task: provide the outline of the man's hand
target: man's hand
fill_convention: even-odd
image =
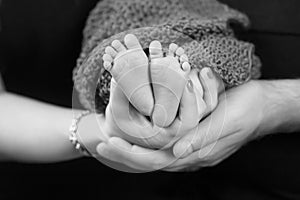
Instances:
[[[129,143],[119,138],[110,138],[107,143],[101,143],[97,149],[99,154],[111,160],[122,163],[134,169],[142,171],[151,171],[157,169],[162,169],[168,171],[193,170],[203,167],[216,165],[232,154],[249,141],[261,136],[278,132],[291,132],[300,130],[300,80],[284,80],[282,81],[251,81],[241,86],[228,90],[225,94],[221,95],[219,104],[215,111],[203,121],[199,124],[198,128],[191,132],[180,140],[175,145],[173,150],[178,158],[177,160],[172,151],[166,150],[157,151],[140,147]],[[187,150],[191,145],[193,153],[191,153]]]
[[[198,128],[195,133],[191,133],[183,138],[175,145],[173,150],[176,155],[183,155],[184,158],[177,161],[167,168],[174,171],[190,168],[195,169],[200,167],[213,166],[219,163],[228,157],[236,151],[242,146],[253,139],[272,133],[283,132],[292,132],[300,129],[300,94],[299,90],[300,82],[296,81],[284,80],[286,81],[252,81],[246,84],[230,90],[220,97],[219,105],[215,111],[209,117],[199,124]]]
[[[259,129],[264,118],[264,114],[267,102],[263,92],[258,82],[252,81],[244,85],[231,89],[221,95],[219,99],[219,104],[216,110],[203,121],[193,131],[182,138],[176,143],[173,150],[175,155],[178,157],[185,157],[193,152],[201,149],[199,156],[206,159],[214,153],[214,151],[220,152],[224,152],[235,147],[239,147],[248,141],[256,137]]]
[[[164,166],[164,170],[171,171],[175,171],[187,169],[196,169],[200,167],[211,166],[217,164],[229,156],[237,150],[244,144],[258,136],[264,118],[264,114],[267,102],[264,94],[258,81],[252,81],[244,85],[230,90],[220,96],[219,100],[219,104],[214,112],[198,125],[199,126],[179,140],[175,145],[173,149],[174,154],[169,151],[155,151],[132,145],[118,138],[111,138],[107,144],[100,144],[98,147],[98,152],[107,156],[114,157],[131,167],[137,168],[141,170],[151,168],[151,170],[163,168]]]
[[[199,125],[195,130],[181,139],[175,144],[173,150],[175,156],[182,158],[179,159],[169,167],[169,170],[196,169],[200,167],[214,166],[228,157],[245,144],[263,134],[262,130],[266,131],[265,126],[267,108],[269,107],[265,92],[259,82],[255,81],[252,81],[246,84],[229,90],[220,96],[219,100],[219,104],[214,112],[203,121]]]

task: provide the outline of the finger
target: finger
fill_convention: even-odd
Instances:
[[[88,131],[85,129],[81,130],[80,127],[77,132],[78,139],[84,146],[92,155],[97,155],[96,150],[97,145],[101,142],[108,141],[108,137],[105,133],[105,129],[104,131],[103,126],[105,123],[105,119],[104,114],[91,114],[84,117],[86,118],[80,122],[80,126],[82,127],[86,127],[90,128],[88,130],[94,130],[92,131]]]
[[[199,76],[201,83],[203,87],[204,93],[204,100],[207,106],[206,114],[210,113],[211,112],[216,108],[218,101],[218,95],[222,90],[223,92],[223,83],[221,79],[215,75],[213,71],[210,68],[206,67],[201,70]]]
[[[181,123],[175,123],[171,126],[166,129],[160,128],[155,126],[153,127],[151,123],[129,103],[129,101],[121,88],[113,78],[111,84],[111,89],[109,105],[107,106],[106,115],[106,119],[115,127],[113,132],[110,133],[110,136],[115,136],[124,138],[129,141],[145,146],[148,146],[158,148],[166,148],[172,146],[176,141],[176,137],[180,131]]]
[[[208,117],[203,121],[192,131],[183,137],[174,145],[173,152],[176,157],[185,157],[193,152],[202,148],[218,140],[219,138],[230,134],[232,130],[232,118],[226,117],[226,102],[224,99],[219,105],[217,110],[216,110]]]
[[[176,161],[171,165],[166,168],[166,170],[180,170],[189,167],[195,166],[202,167],[213,166],[219,163],[227,158],[238,150],[245,142],[241,142],[243,141],[247,141],[243,138],[241,138],[241,135],[237,134],[234,134],[227,136],[209,145],[204,147],[201,149],[194,152],[185,158],[179,159]]]
[[[176,160],[175,162],[163,170],[168,171],[181,171],[190,168],[199,168],[203,167],[214,166],[218,164],[226,159],[238,150],[241,146],[242,145],[238,144],[233,145],[234,143],[234,139],[230,137],[226,137],[218,142],[210,145],[200,150],[193,152],[192,154],[185,158]]]
[[[133,108],[120,86],[116,82],[113,78],[112,80],[111,85],[110,101],[108,106],[110,110],[106,111],[106,116],[109,120],[113,122],[115,126],[119,129],[123,137],[134,140],[134,139],[138,140],[142,140],[152,136],[156,134],[152,128],[150,122],[141,114],[137,110]],[[111,133],[115,136],[120,136],[115,133]]]
[[[102,161],[101,158],[105,158],[110,161],[117,163],[118,164],[112,165],[111,165],[107,163],[104,164],[108,164],[108,166],[120,171],[130,172],[135,173],[133,172],[145,171],[149,171],[144,167],[139,165],[139,163],[134,164],[136,165],[132,165],[132,164],[127,162],[127,159],[129,158],[125,158],[123,154],[119,153],[121,151],[129,151],[127,150],[122,150],[118,148],[124,148],[122,147],[117,147],[113,145],[106,143],[100,143],[97,147],[97,153],[102,157],[99,157],[99,160]],[[124,165],[128,167],[130,168],[123,168]],[[129,155],[131,154],[129,153],[128,153]]]
[[[115,108],[114,110],[116,113],[127,114],[129,113],[129,101],[126,96],[123,92],[121,88],[117,83],[114,78],[111,79],[110,94],[110,98],[109,103],[110,101],[111,108]]]
[[[198,124],[200,119],[199,116],[200,115],[197,106],[195,110],[195,106],[197,103],[196,96],[194,90],[193,82],[191,80],[189,81],[188,81],[187,85],[184,90],[182,98],[180,103],[179,112],[179,119],[186,128],[186,129],[190,129],[195,127]]]
[[[183,165],[185,166],[176,166],[178,167],[169,166],[163,169],[162,171],[171,172],[193,172],[197,171],[201,169],[201,166],[195,166],[191,167],[187,166]]]
[[[123,122],[128,120],[129,118],[130,109],[130,105],[129,101],[126,96],[123,92],[121,88],[114,79],[113,77],[111,81],[110,96],[109,104],[107,107],[106,113],[107,119],[112,121],[115,122],[118,127],[122,130],[126,130],[126,125],[124,128]]]
[[[221,115],[215,115],[207,119],[199,125],[198,129],[196,129],[192,132],[185,136],[187,140],[181,140],[175,145],[174,150],[174,154],[178,157],[187,155],[194,151],[194,148],[197,149],[201,148],[201,146],[207,144],[216,140],[221,134],[223,126],[222,122],[224,121],[225,110],[225,106],[219,109]],[[206,106],[202,106],[202,117],[213,111],[217,105],[218,101],[218,94],[220,90],[221,83],[213,73],[210,68],[204,68],[199,75],[204,92],[204,99]],[[198,79],[194,78],[196,84]],[[195,76],[195,73],[190,76],[192,77]],[[201,98],[198,102],[202,100]],[[200,94],[197,95],[200,96]]]
[[[189,77],[192,82],[196,98],[196,102],[198,113],[198,119],[200,120],[203,116],[205,114],[206,108],[206,103],[204,101],[203,97],[204,93],[202,85],[199,79],[198,71],[194,69],[190,72]]]
[[[114,137],[115,138],[110,138],[107,144],[101,144],[97,149],[98,153],[104,157],[110,160],[117,162],[122,163],[134,169],[145,171],[150,171],[162,169],[174,161],[174,156],[170,152],[166,151],[158,151],[147,149],[134,145],[130,144],[123,139]]]
[[[215,163],[225,159],[242,146],[242,139],[243,141],[245,140],[241,138],[241,135],[237,133],[232,133],[231,135],[225,136],[221,138],[213,143],[206,146],[199,150],[198,151],[198,157],[202,162],[206,162],[210,165],[214,165]]]

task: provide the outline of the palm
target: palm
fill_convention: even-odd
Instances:
[[[194,153],[187,157],[180,159],[167,169],[177,170],[192,166],[196,167],[212,166],[218,164],[237,150],[244,144],[256,137],[256,133],[259,128],[262,119],[264,102],[261,94],[260,93],[259,85],[255,82],[251,82],[246,84],[229,90],[220,96],[219,104],[215,111],[210,116],[200,123],[193,137],[192,145],[196,148]],[[177,144],[174,147],[174,151],[181,146]],[[198,152],[197,149],[201,149]]]

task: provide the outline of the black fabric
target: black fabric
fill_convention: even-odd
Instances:
[[[7,163],[0,163],[0,199],[7,197],[11,199],[20,198],[42,199],[55,198],[82,198],[117,199],[121,198],[130,199],[241,199],[280,199],[284,197],[288,199],[300,199],[300,144],[300,134],[296,134],[271,136],[249,144],[234,155],[216,167],[203,169],[194,173],[172,173],[156,172],[148,174],[127,174],[113,170],[92,159],[82,159],[58,164],[42,165]],[[0,66],[6,86],[9,91],[14,92],[59,105],[71,106],[72,84],[72,71],[81,48],[82,32],[87,14],[95,4],[97,0],[3,0],[0,9],[1,24],[0,41]],[[247,32],[237,27],[238,37],[253,42],[256,46],[257,53],[263,60],[263,78],[295,78],[300,76],[300,58],[299,54],[300,40],[299,12],[296,8],[300,7],[300,2],[296,0],[269,0],[265,1],[255,0],[222,0],[232,6],[248,13],[254,27]]]

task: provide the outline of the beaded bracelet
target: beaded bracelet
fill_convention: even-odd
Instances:
[[[78,128],[78,124],[82,118],[90,114],[91,114],[91,112],[87,110],[88,111],[84,111],[77,116],[73,118],[71,125],[69,129],[70,134],[69,137],[70,142],[74,145],[75,149],[79,151],[85,156],[92,156],[92,154],[85,148],[83,144],[82,145],[78,139],[77,132]]]

